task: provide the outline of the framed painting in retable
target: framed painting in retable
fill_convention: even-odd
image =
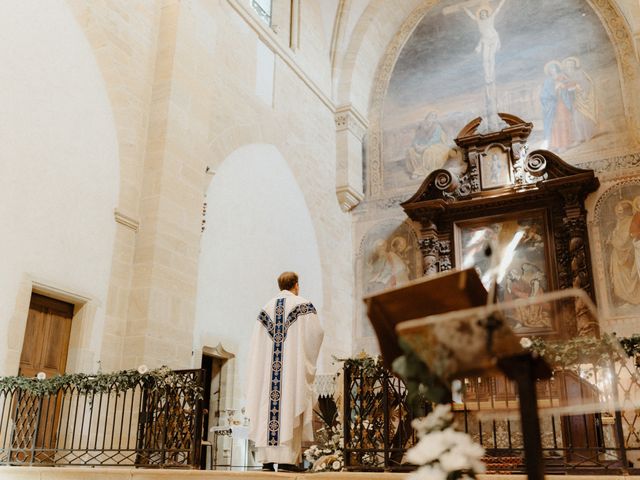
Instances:
[[[512,184],[511,173],[512,170],[508,152],[504,150],[499,146],[492,146],[480,157],[480,169],[481,185],[483,190],[498,188]]]
[[[456,263],[461,268],[476,267],[479,271],[483,282],[488,289],[491,282],[491,266],[496,274],[498,300],[504,302],[539,296],[555,287],[550,269],[550,249],[547,221],[545,210],[535,210],[516,214],[495,216],[455,223],[455,241]],[[520,334],[551,333],[556,330],[553,319],[553,313],[545,305],[532,305],[507,311],[507,319],[515,332]],[[491,257],[486,256],[487,246],[491,246]]]

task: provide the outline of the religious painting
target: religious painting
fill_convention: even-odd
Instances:
[[[600,237],[603,247],[603,261],[605,272],[607,298],[611,314],[618,316],[636,315],[640,314],[640,181],[616,187],[605,193],[597,208],[598,226]]]
[[[373,227],[365,236],[361,245],[359,259],[361,294],[365,296],[390,288],[398,287],[420,276],[422,272],[421,255],[415,234],[409,225],[404,222],[387,221]],[[363,326],[360,330],[359,335],[374,335],[363,308],[361,317]]]
[[[506,186],[512,183],[512,170],[508,152],[499,146],[492,146],[480,157],[480,168],[481,188],[484,190]]]
[[[367,239],[365,249],[364,294],[369,294],[389,288],[399,287],[412,279],[416,278],[417,257],[419,253],[415,236],[408,226],[404,222],[401,226],[391,232],[382,232]]]
[[[635,142],[631,125],[625,115],[625,101],[630,101],[622,92],[615,49],[598,15],[589,2],[582,0],[444,0],[427,10],[405,43],[389,76],[388,87],[380,108],[380,174],[375,177],[380,186],[374,187],[385,196],[411,192],[433,170],[441,168],[456,170],[461,166],[452,141],[469,120],[479,116],[483,118],[481,130],[498,130],[505,126],[496,113],[508,112],[533,123],[534,128],[529,140],[530,149],[545,148],[562,155],[567,162],[588,168],[588,162],[637,152],[640,148]],[[488,184],[505,184],[506,178],[495,181],[485,177]]]
[[[455,231],[456,264],[463,268],[475,267],[479,272],[483,283],[488,290],[494,278],[496,282],[498,301],[505,302],[539,296],[553,288],[549,267],[549,248],[547,240],[547,224],[545,212],[540,210],[514,215],[493,217],[456,223]],[[508,311],[507,316],[511,326],[516,333],[542,333],[553,330],[552,313],[547,306],[533,305]]]

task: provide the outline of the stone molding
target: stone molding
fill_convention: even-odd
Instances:
[[[617,156],[596,160],[575,163],[576,167],[592,169],[597,173],[605,173],[620,170],[636,169],[640,167],[640,151],[623,155]]]
[[[129,216],[124,214],[116,208],[114,211],[114,217],[116,222],[136,232],[139,230],[139,221]]]
[[[345,186],[337,187],[336,192],[341,209],[345,212],[347,212],[351,210],[360,203],[360,201],[364,198],[364,194],[348,185]]]
[[[335,114],[336,131],[339,132],[347,130],[357,137],[361,142],[368,127],[368,123],[364,116],[350,103],[336,107]]]

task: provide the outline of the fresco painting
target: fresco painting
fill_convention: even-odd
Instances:
[[[605,270],[607,300],[614,316],[640,315],[640,184],[632,184],[618,187],[607,196],[600,207],[599,228],[604,247],[603,257]]]
[[[625,154],[637,150],[627,125],[615,51],[605,30],[593,9],[583,0],[540,0],[533,2],[526,0],[444,0],[428,11],[405,44],[392,73],[383,106],[382,128],[383,189],[389,194],[412,191],[432,170],[439,168],[456,169],[459,162],[452,141],[463,126],[474,117],[482,116],[484,128],[503,127],[496,112],[512,113],[535,125],[529,140],[530,149],[545,148],[554,151],[571,163],[580,163],[612,156]]]
[[[362,291],[365,296],[390,288],[401,286],[422,275],[421,256],[416,237],[412,229],[404,222],[399,224],[385,222],[375,226],[366,234],[361,247],[362,255],[361,279]],[[374,334],[364,311],[361,320],[361,335],[366,336]]]

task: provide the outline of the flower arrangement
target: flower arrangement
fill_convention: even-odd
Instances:
[[[344,463],[343,450],[344,447],[342,429],[341,424],[337,423],[331,427],[326,426],[318,430],[317,433],[321,439],[317,445],[313,445],[304,452],[304,458],[312,465],[311,469],[315,472],[332,471],[340,471],[343,467]]]
[[[446,480],[475,479],[477,474],[485,473],[485,467],[481,460],[485,452],[482,446],[474,442],[468,434],[456,431],[452,428],[453,416],[450,405],[446,404],[436,405],[434,410],[427,416],[413,421],[412,426],[416,430],[419,440],[412,448],[407,451],[406,460],[421,467],[408,476],[408,480]]]

